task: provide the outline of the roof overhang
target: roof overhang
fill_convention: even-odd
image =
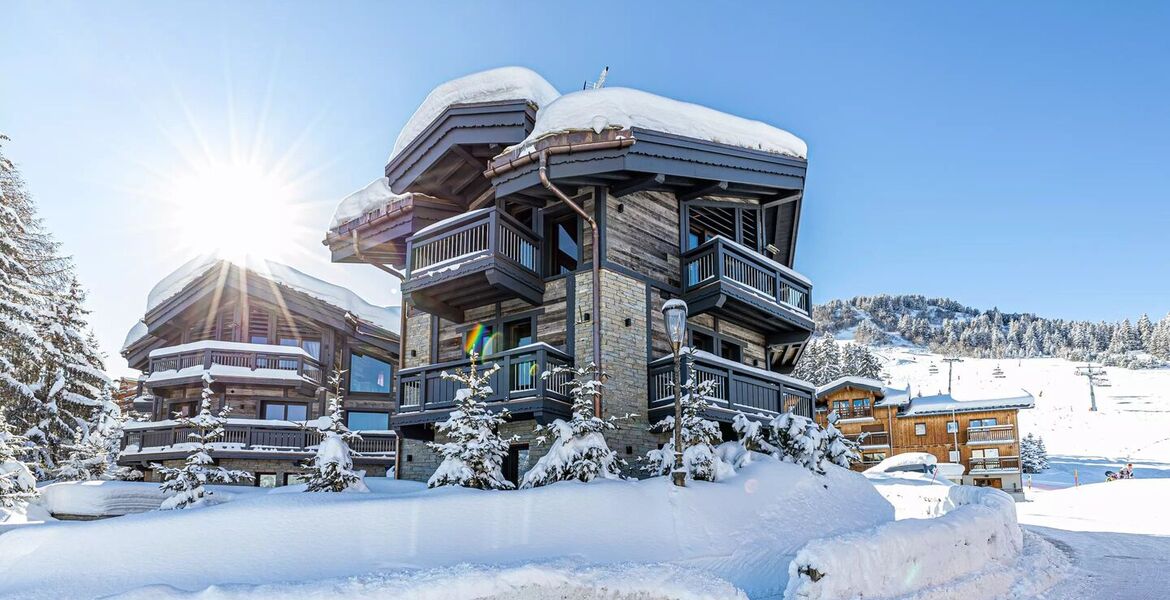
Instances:
[[[397,265],[405,265],[406,239],[418,230],[462,212],[466,208],[459,202],[416,193],[374,209],[351,221],[328,231],[323,244],[330,248],[332,263],[375,263]]]

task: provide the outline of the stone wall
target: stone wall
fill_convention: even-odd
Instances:
[[[284,485],[286,474],[301,475],[305,470],[298,465],[299,460],[259,458],[255,459],[245,458],[227,458],[217,461],[218,465],[227,469],[246,471],[255,475],[259,473],[273,473],[277,475],[278,485]],[[386,477],[387,469],[385,465],[358,464],[355,469],[365,470],[367,477]],[[159,475],[154,469],[143,469],[145,481],[154,482],[161,482]],[[163,465],[169,467],[182,467],[185,459],[162,460]],[[257,480],[240,482],[234,485],[257,485]]]

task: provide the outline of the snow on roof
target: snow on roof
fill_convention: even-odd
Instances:
[[[330,229],[335,229],[371,211],[384,206],[393,202],[404,201],[410,198],[412,194],[397,194],[392,191],[387,177],[381,177],[376,179],[362,188],[351,193],[341,200],[336,208],[330,224]]]
[[[910,401],[908,408],[898,416],[902,417],[909,416],[990,410],[1019,409],[1029,409],[1034,407],[1034,399],[1032,395],[1024,391],[1024,395],[1014,397],[971,400],[958,400],[947,394],[914,398]]]
[[[445,110],[451,105],[513,100],[525,100],[541,108],[553,102],[560,94],[555,88],[536,72],[523,67],[509,66],[475,73],[445,82],[431,91],[401,130],[387,162],[391,161],[440,115]]]
[[[627,129],[635,127],[744,148],[759,150],[800,158],[807,158],[807,144],[791,133],[765,123],[736,116],[696,104],[675,100],[635,89],[615,87],[576,91],[560,97],[538,111],[534,129],[524,141],[506,151],[519,147],[529,150],[541,139],[551,135],[576,131],[592,130],[598,133],[608,128]]]
[[[215,254],[205,254],[192,259],[161,280],[149,293],[145,312],[150,313],[212,269],[218,267],[226,270],[229,264],[235,264],[253,274],[295,291],[303,293],[354,315],[358,318],[383,329],[397,333],[399,326],[400,306],[381,307],[370,304],[348,289],[315,278],[289,266],[265,259],[249,258],[241,262],[235,262]],[[123,349],[127,348],[143,338],[148,331],[144,323],[140,320],[129,330]]]
[[[882,391],[885,386],[880,380],[869,378],[854,376],[843,376],[829,383],[818,387],[816,391],[818,396],[841,387],[848,386],[863,389],[870,389],[876,391]]]

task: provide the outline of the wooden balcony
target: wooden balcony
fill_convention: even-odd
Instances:
[[[1008,444],[1015,442],[1015,426],[1011,424],[999,425],[967,428],[967,444],[972,445],[989,444],[987,445]]]
[[[249,419],[228,419],[223,435],[213,446],[213,456],[217,458],[287,458],[291,460],[303,459],[314,453],[323,436],[315,429],[302,427],[300,423]],[[187,453],[186,444],[193,429],[179,425],[175,420],[149,423],[128,423],[124,432],[119,463],[129,464],[185,457]],[[359,462],[393,462],[397,437],[392,431],[360,431],[362,439],[351,444]]]
[[[320,363],[299,347],[227,342],[209,340],[153,350],[149,358],[149,374],[144,385],[151,389],[200,383],[205,372],[210,373],[216,383],[246,383],[317,389],[324,381]]]
[[[769,418],[790,409],[797,413],[811,418],[814,389],[811,385],[783,375],[740,364],[703,352],[696,352],[694,358],[699,379],[716,381],[715,392],[708,400],[710,405],[709,418],[729,423],[739,411],[752,418],[760,414]],[[674,411],[673,380],[673,356],[667,356],[651,362],[649,366],[649,406],[651,423]],[[684,356],[682,368],[685,379],[688,357]]]
[[[546,344],[538,343],[485,356],[480,369],[490,368],[493,363],[501,367],[489,381],[494,394],[486,401],[505,407],[514,415],[529,414],[540,420],[546,416],[557,417],[569,417],[571,403],[564,386],[571,377],[565,376],[545,380],[540,375],[558,366],[572,366],[572,359],[567,354]],[[428,435],[420,426],[445,420],[454,404],[454,395],[460,384],[440,377],[442,372],[464,372],[470,367],[468,359],[405,369],[399,372],[398,389],[399,406],[391,418],[395,428],[402,427],[406,437],[424,437]]]
[[[710,312],[719,317],[767,333],[767,341],[780,358],[778,367],[788,372],[794,367],[814,326],[811,316],[811,284],[803,277],[784,266],[746,247],[722,237],[716,237],[684,253],[681,258],[682,295],[693,315]]]
[[[970,460],[970,467],[969,471],[972,475],[979,474],[1006,473],[1020,472],[1020,464],[1018,456],[1003,456],[992,458],[980,458],[972,457]]]
[[[519,298],[535,305],[542,303],[544,288],[541,270],[541,239],[514,218],[503,212],[492,208],[472,211],[427,227],[408,240],[407,278],[401,287],[404,299],[420,309],[457,323],[464,322],[464,309],[505,300]]]
[[[845,437],[857,443],[863,449],[886,448],[890,447],[890,440],[888,432],[882,431],[880,432],[864,432],[860,434],[846,435]]]

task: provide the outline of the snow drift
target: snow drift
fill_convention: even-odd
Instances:
[[[994,489],[969,486],[931,485],[899,489],[898,502],[915,501],[929,505],[931,497],[939,498],[945,493],[946,504],[954,507],[938,518],[899,520],[869,529],[812,541],[799,551],[789,567],[789,579],[784,598],[814,600],[861,597],[874,598],[902,597],[947,585],[987,570],[1005,570],[1014,566],[1023,546],[1022,533],[1017,523],[1014,502],[1009,495]],[[921,489],[922,495],[915,500],[909,489]]]
[[[163,583],[188,591],[234,581],[261,585],[473,564],[499,569],[565,560],[574,568],[666,563],[727,581],[751,597],[776,596],[785,588],[787,567],[798,550],[814,538],[875,527],[893,519],[893,509],[861,475],[832,466],[820,477],[801,467],[761,458],[724,483],[696,482],[678,489],[663,477],[639,481],[564,482],[535,489],[508,492],[449,488],[429,490],[414,482],[391,481],[371,486],[372,494],[275,493],[245,497],[215,507],[171,513],[147,513],[88,523],[52,523],[5,533],[0,548],[0,597],[49,598],[111,594]],[[215,568],[175,568],[206,562],[207,545],[179,541],[205,539],[209,534],[224,538],[215,544]],[[133,564],[133,578],[125,574],[127,564]]]

